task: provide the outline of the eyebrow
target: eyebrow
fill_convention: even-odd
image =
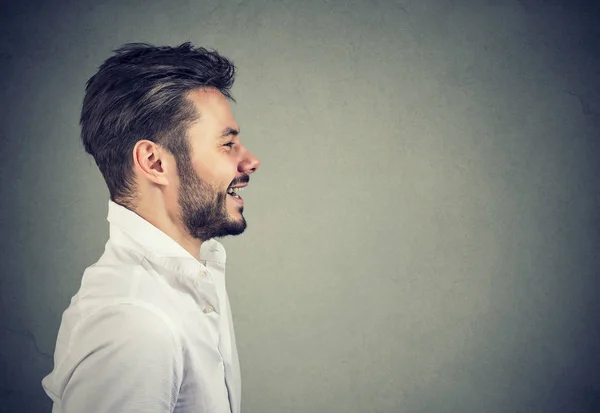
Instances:
[[[228,127],[224,129],[220,137],[220,139],[224,139],[230,137],[234,137],[239,135],[240,131],[230,127]]]

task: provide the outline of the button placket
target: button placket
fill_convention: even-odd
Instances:
[[[210,272],[206,267],[207,266],[202,265],[202,267],[199,271],[199,281],[197,285],[200,289],[202,284],[206,283],[209,288],[213,291],[212,297],[205,296],[204,302],[201,308],[204,314],[208,314],[216,312],[215,304],[214,300],[218,300],[218,295],[216,294],[215,287],[212,276]]]
[[[213,278],[209,270],[204,266],[202,266],[202,267],[199,271],[199,276],[202,280],[206,282],[213,283]]]

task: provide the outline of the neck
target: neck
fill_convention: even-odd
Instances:
[[[202,240],[192,237],[186,230],[179,216],[174,216],[168,212],[164,205],[156,204],[149,208],[147,204],[140,204],[135,210],[136,213],[154,226],[170,237],[189,253],[193,257],[198,261],[200,256],[200,249],[202,245]]]

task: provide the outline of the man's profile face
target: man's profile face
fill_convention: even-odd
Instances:
[[[246,229],[246,222],[243,213],[243,199],[231,191],[232,187],[245,186],[249,180],[249,175],[259,167],[259,160],[240,143],[238,135],[239,128],[232,114],[228,100],[216,89],[207,89],[192,92],[188,98],[194,105],[200,115],[198,120],[188,128],[187,135],[190,151],[187,157],[182,157],[178,161],[179,184],[178,199],[180,217],[190,235],[203,241],[215,237],[240,234]]]

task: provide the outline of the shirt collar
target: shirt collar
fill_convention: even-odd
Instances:
[[[225,263],[226,259],[225,249],[218,241],[211,239],[203,242],[197,258],[193,256],[169,236],[136,213],[109,199],[108,204],[108,214],[107,219],[110,224],[110,239],[117,243],[137,250],[150,260],[158,263],[174,271],[192,274],[197,274],[203,266],[200,261]]]

